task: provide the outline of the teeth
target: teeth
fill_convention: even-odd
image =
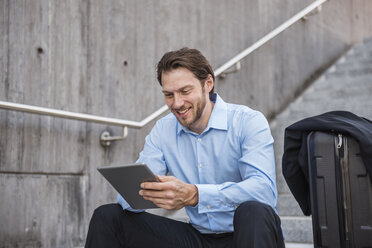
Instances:
[[[188,109],[184,109],[186,110],[178,111],[178,112],[182,114],[186,113]]]

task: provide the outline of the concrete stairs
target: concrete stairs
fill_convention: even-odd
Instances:
[[[334,110],[346,110],[368,119],[372,119],[372,37],[362,43],[353,47],[331,67],[323,75],[304,91],[302,95],[292,103],[270,123],[275,141],[275,146],[277,170],[277,180],[279,195],[277,208],[282,221],[282,225],[286,236],[287,247],[312,247],[313,237],[311,216],[305,217],[302,212],[287,186],[281,172],[281,161],[283,150],[284,129],[295,122],[308,117]]]

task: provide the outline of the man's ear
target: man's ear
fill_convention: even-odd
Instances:
[[[205,82],[205,86],[208,93],[212,90],[214,85],[214,81],[212,76],[213,75],[209,74]]]

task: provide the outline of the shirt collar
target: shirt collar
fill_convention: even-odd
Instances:
[[[210,117],[206,128],[203,132],[203,133],[207,131],[211,128],[223,130],[227,130],[227,105],[220,96],[216,93],[214,93],[209,99],[213,101],[215,98],[215,103]],[[189,133],[193,132],[191,131],[187,128],[183,126],[177,121],[177,134],[180,134],[181,131],[184,131],[185,133]]]

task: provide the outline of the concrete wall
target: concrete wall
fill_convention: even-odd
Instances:
[[[42,0],[0,0],[0,100],[138,121],[146,117],[164,104],[160,88],[155,79],[155,65],[164,52],[185,46],[199,48],[216,68],[313,1],[307,0],[261,0],[249,1],[235,0],[149,1],[98,0],[64,1]],[[130,130],[126,141],[114,143],[110,148],[102,148],[99,143],[99,137],[102,131],[107,130],[119,135],[122,129],[98,124],[28,114],[0,109],[0,247],[71,247],[83,244],[87,230],[88,222],[94,208],[101,204],[114,201],[116,193],[96,171],[97,167],[115,162],[134,162],[153,123],[140,130]],[[304,88],[311,77],[326,67],[350,45],[372,34],[371,22],[372,4],[367,0],[341,0],[327,2],[320,13],[296,24],[247,58],[242,61],[242,70],[216,82],[216,89],[225,100],[236,103],[245,104],[262,111],[269,117],[276,114]]]

